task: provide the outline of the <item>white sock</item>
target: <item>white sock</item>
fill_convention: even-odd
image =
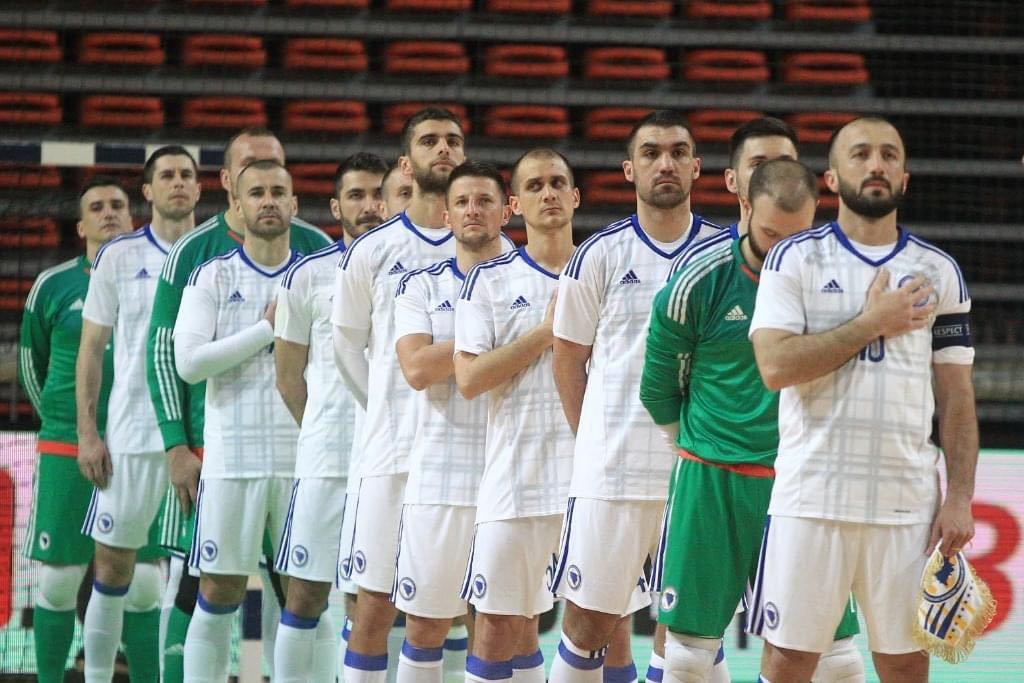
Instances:
[[[664,670],[664,658],[656,653],[652,651],[649,664],[645,677],[645,681],[652,683],[662,683]]]
[[[511,661],[493,662],[480,659],[471,654],[467,658],[466,675],[465,679],[467,683],[496,683],[502,681],[511,681],[513,676]]]
[[[333,621],[326,610],[321,616],[316,631],[313,653],[313,683],[335,683],[337,647]]]
[[[388,663],[386,679],[387,683],[396,683],[399,659],[405,639],[405,618],[404,614],[399,614],[396,620],[396,624],[389,631],[387,644],[388,650]]]
[[[281,618],[281,609],[267,568],[261,566],[260,570],[263,589],[261,595],[261,638],[264,660],[268,671],[275,671],[274,654],[277,628]]]
[[[162,601],[159,625],[160,670],[161,680],[164,675],[164,662],[163,651],[166,640],[167,626],[170,615],[173,610],[178,587],[184,568],[184,559],[173,555],[169,558],[168,577],[165,587]]]
[[[443,683],[443,648],[419,648],[405,641],[402,646],[397,669],[397,683]]]
[[[319,620],[315,618],[305,618],[292,614],[286,608],[282,613],[274,645],[274,659],[275,666],[273,679],[280,683],[304,683],[312,678],[315,639]]]
[[[628,665],[620,667],[611,667],[606,664],[603,670],[603,683],[637,683],[638,675],[635,663],[631,661]]]
[[[724,650],[724,645],[720,645],[718,652],[716,655],[713,667],[709,675],[709,683],[731,683],[731,676],[727,660],[726,661]]]
[[[94,579],[93,589],[86,612],[83,628],[85,663],[85,676],[87,683],[109,683],[113,677],[116,653],[120,644],[125,600],[129,587],[108,587]]]
[[[348,648],[345,653],[344,670],[344,683],[385,683],[388,667],[388,654],[373,656],[360,654]]]
[[[563,631],[552,665],[550,676],[551,683],[601,683],[603,679],[603,667],[606,648],[596,651],[591,651],[580,648],[574,644],[568,636]]]
[[[457,625],[450,628],[443,646],[443,673],[446,680],[450,677],[454,680],[463,680],[465,675],[466,663],[468,651],[468,628],[464,625]]]
[[[511,661],[512,669],[512,679],[514,683],[545,683],[544,658],[539,649],[531,655],[519,656],[514,656]]]
[[[184,650],[184,683],[221,683],[227,678],[230,655],[231,625],[238,605],[225,606],[209,605],[200,593],[188,630]]]

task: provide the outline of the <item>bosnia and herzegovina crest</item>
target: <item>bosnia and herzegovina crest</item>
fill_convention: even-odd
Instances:
[[[976,640],[990,623],[996,613],[996,604],[986,583],[980,579],[961,552],[945,558],[936,548],[927,563],[921,579],[922,595],[914,630],[915,641],[931,654],[955,664],[964,661],[972,651]]]

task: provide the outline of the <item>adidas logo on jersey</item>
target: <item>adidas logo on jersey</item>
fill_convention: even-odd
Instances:
[[[396,261],[396,262],[391,268],[388,272],[388,275],[395,275],[407,272],[406,271],[406,268],[402,265],[400,261]]]
[[[244,297],[237,289],[228,297],[228,303],[242,303],[246,301]]]
[[[134,279],[140,280],[141,279],[149,279],[150,275],[145,267],[138,271],[134,277]]]
[[[510,305],[510,310],[515,310],[530,307],[530,303],[521,295]]]
[[[74,301],[69,307],[69,310],[73,311],[80,310],[84,309],[84,301],[79,298]]]
[[[446,300],[440,304],[436,306],[435,310],[441,312],[453,312],[454,310],[453,306],[451,305],[449,300]]]
[[[739,305],[735,305],[725,316],[725,321],[743,321],[748,320],[748,317]]]
[[[821,292],[824,293],[843,293],[843,289],[840,285],[835,279],[831,279],[827,284],[822,287]]]
[[[633,284],[638,284],[642,282],[631,268],[621,279],[618,284],[624,285]]]

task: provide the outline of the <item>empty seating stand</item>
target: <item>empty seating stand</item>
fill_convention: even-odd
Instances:
[[[624,141],[636,123],[642,118],[652,111],[648,109],[640,108],[609,107],[589,109],[584,115],[584,125],[583,134],[585,138],[592,140]]]
[[[585,78],[602,79],[655,80],[665,80],[670,75],[670,67],[664,49],[656,48],[607,47],[589,49],[585,52],[584,67]]]
[[[595,171],[587,173],[584,178],[583,189],[584,200],[588,203],[603,205],[628,205],[635,204],[636,200],[635,187],[625,179],[622,170],[616,171]]]
[[[697,144],[708,142],[728,142],[736,128],[752,120],[763,116],[762,112],[743,110],[698,110],[690,113],[688,117],[694,139]]]
[[[535,138],[554,139],[566,137],[571,133],[571,127],[567,109],[563,107],[532,105],[498,105],[490,108],[485,117],[484,132],[488,137],[509,138]]]
[[[19,278],[5,277],[0,279],[0,310],[11,311],[21,311],[33,282],[32,278]]]
[[[587,14],[597,16],[647,17],[652,18],[665,18],[671,16],[673,3],[669,0],[590,0],[587,6]]]
[[[267,126],[267,117],[263,101],[259,99],[236,97],[201,97],[185,100],[182,110],[182,126],[187,129],[237,129],[252,126]]]
[[[0,221],[0,247],[29,249],[38,248],[54,248],[60,245],[60,234],[56,221],[52,219],[32,218],[7,218]],[[4,170],[0,169],[0,175],[4,174]]]
[[[356,134],[368,131],[370,127],[370,120],[364,103],[355,101],[291,101],[286,104],[283,111],[283,122],[285,130],[296,132],[323,132],[347,134]]]
[[[9,62],[59,63],[64,57],[55,31],[0,29],[0,61]]]
[[[0,123],[45,126],[51,126],[60,124],[62,120],[62,109],[57,95],[39,93],[0,93]]]
[[[336,9],[365,9],[369,7],[370,0],[286,0],[287,7],[296,8],[319,8],[335,10]]]
[[[692,193],[692,199],[695,209],[699,212],[705,207],[722,207],[737,208],[737,197],[728,191],[723,174],[718,173],[703,175],[694,182]]]
[[[784,4],[785,18],[790,21],[804,22],[866,23],[870,21],[872,16],[869,0],[787,0]]]
[[[188,4],[192,5],[215,6],[220,6],[226,9],[242,7],[261,7],[267,5],[267,0],[188,0]]]
[[[770,0],[689,0],[686,4],[686,13],[690,18],[716,20],[766,20],[772,18],[772,5]]]
[[[334,192],[334,173],[338,164],[332,163],[303,163],[299,164],[289,164],[289,170],[292,176],[294,189],[297,193],[324,196],[332,196]]]
[[[211,66],[233,68],[260,68],[266,64],[266,52],[261,38],[252,36],[209,34],[200,34],[186,37],[183,42],[182,53],[182,63],[188,67]]]
[[[387,9],[395,11],[418,11],[427,12],[466,11],[472,8],[472,0],[387,0]]]
[[[845,86],[854,86],[868,84],[869,76],[863,55],[854,53],[808,52],[790,54],[783,57],[781,72],[783,80],[788,83],[800,85]]]
[[[571,13],[571,0],[487,0],[486,10],[491,12],[502,13],[533,14],[560,15],[566,15]]]
[[[79,42],[78,61],[83,64],[125,65],[132,66],[155,66],[163,64],[165,60],[165,53],[161,45],[160,36],[155,34],[129,33],[97,33],[83,35]]]
[[[469,134],[471,127],[471,122],[467,114],[466,106],[455,103],[438,103],[404,102],[386,106],[383,111],[383,129],[385,134],[395,136],[400,134],[406,120],[414,113],[424,108],[434,106],[446,109],[456,116],[460,121],[460,126],[464,134]]]
[[[456,42],[409,41],[389,44],[384,51],[384,70],[389,73],[424,74],[466,74],[470,69],[470,61],[463,44]]]
[[[687,52],[683,58],[682,75],[685,80],[725,83],[748,84],[765,83],[770,80],[770,73],[764,52],[749,50],[730,50],[708,49]]]
[[[565,48],[557,46],[516,44],[487,47],[484,53],[484,73],[490,76],[540,78],[563,78],[569,74],[569,66]]]
[[[0,188],[16,189],[20,188],[27,189],[47,189],[61,187],[61,177],[57,168],[53,166],[2,164],[0,168]]]
[[[164,123],[164,113],[161,100],[156,97],[124,96],[102,96],[87,96],[81,100],[80,124],[89,127],[161,128]]]
[[[794,114],[786,117],[786,121],[794,128],[801,143],[823,144],[828,143],[834,131],[854,119],[857,115],[850,113],[816,112]]]
[[[285,68],[298,70],[311,69],[357,72],[367,71],[368,59],[364,44],[357,40],[326,38],[294,38],[288,40],[285,46],[283,63]]]

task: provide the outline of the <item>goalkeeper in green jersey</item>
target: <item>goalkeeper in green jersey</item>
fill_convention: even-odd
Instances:
[[[178,553],[172,560],[168,594],[173,593],[174,608],[168,618],[164,643],[164,677],[170,683],[183,680],[182,657],[185,637],[198,589],[198,579],[183,572],[183,555],[190,547],[203,441],[205,383],[186,385],[175,370],[172,335],[184,288],[189,276],[196,266],[241,246],[244,229],[235,211],[225,211],[209,219],[176,243],[169,253],[158,281],[149,328],[146,360],[147,380],[168,460],[171,489],[165,502],[162,543]],[[226,145],[220,178],[231,204],[235,202],[233,187],[241,170],[256,160],[272,160],[281,165],[286,162],[283,147],[274,134],[265,129],[249,128],[236,133]],[[292,218],[290,240],[292,248],[307,255],[333,242],[326,233],[300,219]],[[273,628],[264,630],[264,653],[273,652]],[[276,625],[276,615],[264,621]]]

